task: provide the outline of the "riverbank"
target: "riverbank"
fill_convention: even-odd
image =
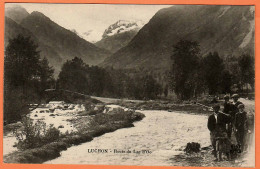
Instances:
[[[116,104],[120,105],[120,106],[135,110],[164,110],[170,112],[176,111],[180,111],[184,113],[192,114],[205,115],[211,114],[211,112],[206,108],[199,105],[194,102],[180,103],[175,103],[168,101],[160,101],[157,100],[153,101],[138,102],[124,101],[117,101]],[[210,106],[209,104],[208,106]]]
[[[24,151],[16,151],[4,156],[4,163],[42,163],[49,160],[56,158],[60,156],[60,152],[74,145],[79,145],[79,144],[91,141],[95,137],[101,136],[106,133],[112,132],[122,128],[134,127],[133,122],[141,120],[144,118],[144,115],[141,113],[133,111],[125,111],[119,108],[108,112],[106,114],[102,113],[99,113],[95,115],[89,116],[77,116],[76,118],[68,119],[69,122],[74,125],[78,132],[73,132],[69,134],[62,134],[59,139],[55,141],[37,148],[22,150]]]
[[[253,156],[249,156],[248,153],[242,153],[237,154],[237,157],[229,161],[227,159],[224,153],[223,156],[223,161],[215,161],[215,157],[213,156],[212,151],[213,150],[212,146],[208,146],[206,147],[202,147],[200,152],[188,154],[189,153],[181,152],[180,154],[176,155],[170,159],[172,166],[181,166],[200,167],[254,167],[254,153]],[[184,146],[182,149],[183,150]]]
[[[205,106],[210,107],[212,106],[216,103],[212,103],[208,101],[203,100],[199,101],[184,101],[180,102],[166,101],[157,100],[143,101],[137,101],[137,102],[129,100],[118,100],[113,103],[119,105],[121,105],[120,106],[135,110],[165,110],[169,112],[178,111],[180,111],[184,113],[192,114],[205,115],[210,115],[212,112]],[[254,114],[255,110],[255,101],[242,98],[240,98],[240,100],[245,106],[245,111],[250,112]],[[224,100],[221,100],[217,103],[221,105],[221,109],[223,109],[223,106]]]

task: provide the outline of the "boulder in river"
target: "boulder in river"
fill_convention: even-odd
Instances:
[[[189,143],[191,142],[187,143],[186,148],[183,150],[187,153],[196,153],[200,152],[200,148],[201,148],[200,144],[195,142],[193,142]]]

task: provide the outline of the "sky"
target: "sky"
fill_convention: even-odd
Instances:
[[[140,20],[146,23],[150,20],[155,13],[160,9],[169,7],[172,5],[125,5],[103,4],[57,4],[23,3],[6,3],[5,7],[11,7],[15,5],[19,5],[23,7],[30,13],[34,11],[37,11],[41,12],[55,22],[65,28],[70,30],[75,29],[80,35],[86,32],[91,32],[94,36],[91,37],[90,41],[95,41],[100,40],[103,33],[108,26],[120,20]]]

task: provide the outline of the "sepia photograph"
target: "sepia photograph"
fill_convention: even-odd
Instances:
[[[134,4],[86,4],[38,3],[5,3],[4,22],[4,65],[3,108],[3,162],[9,164],[70,164],[93,165],[147,166],[218,167],[255,167],[255,5],[226,5]]]

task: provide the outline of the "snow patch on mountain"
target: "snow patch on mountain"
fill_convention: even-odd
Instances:
[[[92,43],[94,43],[100,40],[101,40],[102,36],[102,32],[101,32],[94,30],[89,30],[80,34],[82,35],[81,36],[86,40]]]
[[[91,43],[95,43],[99,41],[104,38],[105,38],[118,34],[129,31],[134,30],[138,31],[139,30],[143,27],[145,23],[143,21],[139,20],[120,20],[115,23],[111,25],[103,32],[96,30],[91,29],[84,32],[78,32],[74,29],[70,30],[75,33],[80,37]]]
[[[77,30],[73,29],[69,30],[74,33],[81,38],[82,38],[89,42],[94,43],[100,40],[101,40],[102,36],[102,32],[100,32],[93,30],[89,30],[85,32],[78,32]]]
[[[224,6],[222,9],[222,13],[218,16],[219,18],[223,16],[228,10],[229,8],[230,10],[231,6]]]
[[[239,48],[243,48],[247,46],[250,42],[254,35],[255,23],[255,21],[253,20],[249,22],[250,24],[249,30],[250,28],[250,30],[245,37],[239,47]]]
[[[105,31],[106,32],[104,32],[102,37],[104,38],[115,35],[116,34],[122,33],[125,32],[132,30],[137,30],[135,29],[139,30],[140,29],[144,26],[144,22],[139,20],[137,21],[121,20],[120,20],[115,23],[109,26]]]

